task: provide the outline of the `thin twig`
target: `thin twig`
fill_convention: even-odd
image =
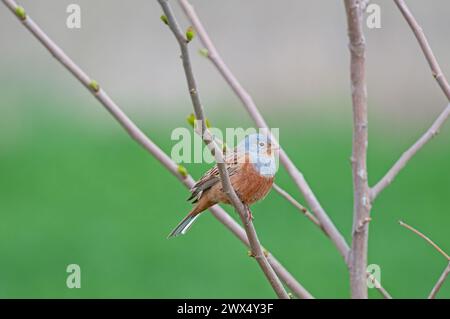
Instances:
[[[408,229],[416,234],[422,238],[426,241],[431,245],[441,254],[449,261],[450,261],[450,256],[445,252],[436,244],[428,237],[416,229],[411,226],[407,224],[402,221],[399,221],[399,224],[404,227]]]
[[[397,161],[389,170],[384,176],[376,185],[372,187],[371,192],[371,200],[374,201],[377,197],[387,186],[391,184],[394,179],[398,174],[407,164],[419,150],[420,150],[434,137],[438,134],[441,128],[446,121],[450,115],[450,105],[449,103],[439,116],[428,130],[406,151],[402,155]]]
[[[95,82],[54,42],[48,36],[27,14],[24,18],[19,17],[23,24],[47,49],[59,62],[83,84],[112,115],[136,142],[138,143],[160,162],[165,168],[182,182],[187,188],[191,188],[195,182],[190,175],[182,175],[179,171],[177,165],[132,122],[120,108],[107,94],[100,86]],[[312,298],[311,294],[299,283],[293,277],[273,256],[269,254],[267,259],[275,271],[291,290],[300,298]],[[216,205],[210,209],[215,217],[243,242],[248,247],[250,247],[244,231],[241,226],[237,223],[220,207]],[[15,1],[11,0],[2,0],[5,5],[15,14],[19,8]]]
[[[289,296],[285,290],[280,280],[266,258],[263,251],[251,218],[248,217],[249,212],[239,198],[234,190],[230,180],[226,166],[223,160],[221,149],[218,148],[214,140],[205,140],[204,131],[207,130],[203,108],[200,102],[198,89],[196,85],[192,69],[186,40],[175,18],[167,0],[158,0],[168,20],[168,25],[175,36],[179,44],[181,52],[181,59],[182,59],[189,90],[193,105],[196,118],[202,122],[202,137],[207,145],[213,144],[212,154],[216,157],[217,166],[219,170],[223,189],[228,196],[235,209],[239,213],[251,247],[253,257],[255,258],[278,297],[284,299],[289,299]]]
[[[322,229],[322,227],[320,223],[317,218],[308,211],[307,208],[302,205],[297,201],[286,191],[276,184],[274,183],[272,187],[272,188],[277,192],[295,207],[300,211],[311,221],[317,226]]]
[[[380,283],[376,280],[375,276],[374,276],[369,272],[367,272],[367,278],[369,278],[374,285],[375,289],[377,289],[380,293],[385,299],[392,299],[392,297],[388,292],[387,290],[382,287]]]
[[[438,62],[434,54],[422,29],[407,6],[404,0],[394,0],[394,1],[409,25],[415,36],[431,69],[432,74],[435,79],[438,83],[448,100],[450,101],[450,86],[440,67]]]
[[[450,261],[449,263],[446,267],[438,280],[432,289],[428,297],[428,299],[434,299],[445,281],[448,276],[450,272]]]
[[[428,297],[428,299],[434,299],[436,295],[442,286],[444,282],[448,276],[450,271],[450,256],[427,236],[418,230],[402,221],[399,221],[399,224],[404,227],[413,232],[429,243],[434,248],[443,256],[444,256],[449,263],[446,267],[438,280],[434,286]]]
[[[366,278],[368,239],[368,226],[370,219],[370,202],[369,187],[367,181],[367,147],[368,137],[367,128],[368,124],[367,113],[367,99],[365,73],[365,41],[363,31],[363,13],[359,0],[345,0],[345,6],[347,18],[350,54],[351,56],[350,66],[353,115],[352,169],[353,177],[354,201],[353,228],[352,237],[351,260],[350,275],[352,298],[365,299],[368,297]]]
[[[207,57],[214,65],[241,101],[249,114],[259,128],[269,128],[250,95],[244,88],[225,63],[221,57],[207,33],[191,4],[186,0],[179,0],[180,5],[196,31],[201,41],[207,50]],[[350,250],[348,245],[343,236],[336,227],[320,204],[303,175],[293,163],[284,150],[280,146],[280,161],[287,171],[304,197],[310,208],[320,222],[325,232],[336,246],[339,252],[347,262]]]
[[[450,115],[450,104],[448,104],[430,128],[422,136],[416,143],[407,150],[386,174],[371,190],[371,201],[375,200],[382,190],[384,190],[394,179],[397,175],[406,165],[411,158],[427,143],[435,136],[437,135],[440,129]],[[448,101],[450,101],[450,86],[445,76],[442,71],[436,58],[421,27],[416,20],[404,1],[402,0],[394,0],[401,13],[407,22],[414,34],[430,67],[433,76],[446,96]]]

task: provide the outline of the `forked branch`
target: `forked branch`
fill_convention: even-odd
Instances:
[[[392,167],[386,174],[371,190],[371,201],[375,200],[378,195],[389,185],[390,185],[398,174],[415,154],[437,134],[450,115],[450,104],[448,104],[432,125],[420,138],[420,139],[409,148]],[[430,67],[432,74],[449,102],[450,102],[450,86],[445,76],[442,71],[438,62],[434,54],[422,29],[407,6],[404,0],[394,0],[401,13],[407,22],[415,36]]]

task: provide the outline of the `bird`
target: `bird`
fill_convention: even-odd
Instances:
[[[244,205],[248,213],[248,218],[253,219],[249,206],[265,197],[271,189],[277,169],[275,157],[275,153],[278,149],[269,136],[258,133],[246,135],[240,142],[235,149],[225,154],[224,160],[231,183],[237,195]],[[170,233],[168,238],[177,236],[186,233],[200,214],[212,206],[219,203],[232,204],[222,187],[218,168],[216,164],[199,179],[190,190],[191,196],[187,199],[196,205],[193,208],[187,215]]]

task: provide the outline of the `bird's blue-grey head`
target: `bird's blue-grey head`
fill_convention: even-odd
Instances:
[[[275,175],[277,169],[276,165],[275,156],[275,147],[272,143],[270,137],[262,134],[255,133],[246,136],[238,145],[237,149],[238,153],[242,153],[249,154],[250,159],[251,163],[255,166],[255,168],[260,174],[264,176],[271,177]]]

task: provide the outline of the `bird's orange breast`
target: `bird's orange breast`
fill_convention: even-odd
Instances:
[[[249,162],[246,162],[241,164],[239,171],[231,177],[231,182],[236,192],[239,197],[245,204],[249,205],[264,198],[270,190],[273,183],[274,177],[267,177],[260,175],[258,171],[255,169],[253,164]]]

